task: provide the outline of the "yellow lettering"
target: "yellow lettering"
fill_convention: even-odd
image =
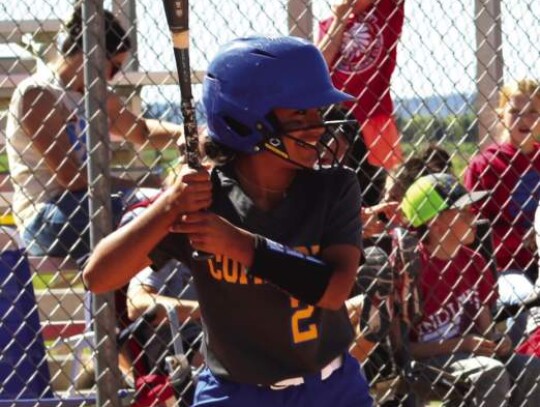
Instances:
[[[257,277],[254,277],[253,282],[255,284],[263,284],[264,282],[261,278]]]
[[[222,256],[218,255],[213,259],[209,260],[209,269],[212,277],[218,281],[222,280],[222,272],[220,269],[216,269],[215,265],[221,261],[221,257]]]
[[[238,281],[238,263],[235,261],[230,261],[230,259],[226,257],[225,256],[223,263],[223,272],[224,280],[229,283],[237,283]],[[228,266],[230,265],[231,267]]]
[[[307,321],[305,321],[312,317],[315,308],[310,305],[305,305],[299,309],[301,305],[297,299],[291,297],[291,306],[293,309],[298,308],[292,315],[291,324],[294,343],[300,343],[316,339],[318,336],[318,330],[316,324],[311,323],[304,327],[300,326],[302,322],[304,326]]]
[[[248,282],[246,268],[245,266],[241,266],[240,275],[240,284],[241,284],[245,285],[249,283]]]

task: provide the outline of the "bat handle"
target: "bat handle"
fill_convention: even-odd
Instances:
[[[211,260],[215,257],[214,256],[213,254],[202,251],[194,251],[192,254],[192,258],[197,261],[204,261]]]

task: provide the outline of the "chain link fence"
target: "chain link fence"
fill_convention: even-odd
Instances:
[[[338,31],[329,19],[337,9],[329,0],[279,0],[252,2],[206,0],[191,2],[191,59],[197,115],[202,130],[205,120],[199,101],[204,70],[220,44],[239,36],[295,34],[320,45],[336,82],[355,94],[360,102],[327,112],[327,118],[357,118],[359,124],[347,130],[356,136],[348,164],[355,168],[364,191],[364,261],[359,270],[357,287],[348,307],[358,336],[350,351],[361,361],[378,405],[436,404],[449,398],[464,406],[474,405],[480,393],[501,405],[540,405],[540,362],[524,355],[539,355],[535,303],[538,258],[534,217],[540,194],[540,165],[535,137],[540,136],[538,69],[540,62],[540,12],[533,1],[486,0],[466,1],[376,0]],[[110,58],[103,37],[95,34],[104,20],[100,1],[85,1],[80,21],[84,38],[79,66],[58,65],[70,28],[67,22],[75,4],[69,1],[25,0],[0,4],[0,244],[2,248],[0,268],[0,405],[85,405],[189,405],[198,372],[205,363],[200,351],[202,328],[190,271],[180,263],[169,264],[158,273],[144,270],[127,286],[113,293],[91,297],[81,282],[80,261],[117,219],[116,204],[152,196],[178,168],[179,151],[172,136],[169,141],[141,140],[136,136],[142,119],[162,121],[157,132],[174,134],[181,119],[176,72],[163,6],[160,1],[118,0],[103,2],[126,30],[131,52],[123,59]],[[453,174],[470,190],[490,190],[474,228],[461,210],[437,231],[408,190],[417,178],[433,173]],[[82,194],[55,202],[70,210],[47,240],[36,239],[45,231],[32,221],[45,208],[48,199],[65,198],[67,187]],[[24,100],[21,87],[30,92],[44,83],[56,98],[48,103],[43,93]],[[81,206],[90,221],[80,229],[69,229]],[[51,82],[50,71],[62,78],[87,78],[86,84]],[[120,96],[123,106],[110,107],[109,90]],[[481,367],[492,374],[476,381],[472,373]],[[413,209],[403,219],[393,201]],[[402,229],[404,219],[418,224],[414,231]],[[505,334],[513,340],[511,351],[504,351]],[[86,174],[82,180],[61,178],[69,174]],[[51,119],[59,108],[66,123]],[[111,192],[121,192],[121,201],[110,198]],[[462,230],[467,222],[474,235]],[[456,247],[472,248],[465,254]],[[80,191],[72,185],[82,181]],[[485,358],[467,358],[472,353]]]

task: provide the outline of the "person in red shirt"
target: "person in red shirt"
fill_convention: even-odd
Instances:
[[[494,277],[485,260],[480,254],[467,247],[475,238],[475,215],[470,208],[473,203],[479,202],[488,195],[487,191],[468,192],[452,175],[439,173],[418,178],[407,190],[402,203],[403,214],[412,227],[416,228],[420,242],[417,249],[420,257],[420,278],[419,285],[422,302],[422,317],[414,324],[411,335],[410,352],[414,359],[442,368],[457,378],[467,378],[472,384],[474,405],[535,406],[540,405],[540,387],[536,383],[540,370],[540,359],[514,354],[510,338],[493,330],[493,321],[490,309],[497,298]],[[461,401],[452,399],[459,396],[452,392],[445,401]]]
[[[534,137],[540,135],[540,84],[532,80],[522,80],[503,87],[500,92],[499,105],[500,125],[502,129],[502,135],[499,142],[492,144],[473,158],[465,173],[464,184],[470,190],[491,190],[490,197],[477,208],[482,216],[490,220],[493,228],[494,251],[497,267],[501,271],[515,270],[524,271],[533,282],[536,278],[538,273],[533,229],[534,215],[540,199],[540,145]]]
[[[393,115],[393,105],[390,93],[390,80],[396,65],[397,47],[404,21],[404,0],[336,0],[332,7],[333,16],[321,22],[318,45],[329,67],[334,86],[354,96],[356,100],[346,104],[361,125],[365,143],[368,149],[367,158],[369,164],[389,170],[395,168],[402,160],[402,152],[399,142],[399,135]]]

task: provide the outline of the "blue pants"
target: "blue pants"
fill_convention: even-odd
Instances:
[[[297,386],[291,386],[281,390],[273,390],[266,386],[249,385],[229,381],[216,377],[206,367],[199,377],[193,407],[204,407],[208,406],[217,407],[290,407],[371,407],[373,403],[369,391],[368,385],[357,361],[351,355],[345,354],[343,365],[328,378],[322,381],[319,374],[310,375],[305,377],[305,384]]]

